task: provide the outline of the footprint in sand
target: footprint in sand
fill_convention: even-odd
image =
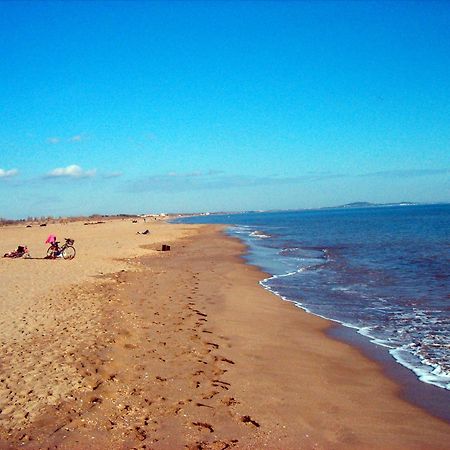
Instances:
[[[232,365],[236,364],[235,363],[235,362],[227,358],[223,357],[215,357],[215,361],[222,361]]]
[[[207,345],[214,347],[216,349],[220,348],[219,347],[219,345],[215,343],[210,342],[206,342],[206,346]]]
[[[227,406],[233,406],[237,404],[239,404],[239,402],[235,399],[232,397],[228,397],[230,398],[223,399],[222,402],[223,403]]]
[[[236,438],[228,441],[216,440],[211,443],[211,442],[198,441],[191,445],[187,445],[187,450],[206,450],[210,449],[219,450],[224,450],[229,449],[236,446],[239,442]]]
[[[200,429],[198,430],[204,429],[208,429],[211,433],[214,432],[214,428],[210,424],[203,422],[192,422],[193,425],[198,427]]]
[[[260,427],[260,424],[251,418],[250,416],[246,415],[241,417],[241,421],[244,423],[247,423],[252,425],[256,427]]]
[[[202,398],[205,400],[211,399],[212,398],[218,394],[219,394],[219,391],[212,391],[212,392],[205,394]]]
[[[219,387],[225,390],[229,390],[229,386],[231,386],[231,384],[227,382],[222,381],[217,379],[213,379],[215,380],[212,380],[212,386],[217,387]]]

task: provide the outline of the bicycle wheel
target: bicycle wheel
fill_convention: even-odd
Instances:
[[[72,246],[66,246],[62,252],[62,255],[64,259],[72,259],[75,257],[76,251],[74,247]]]
[[[47,251],[46,257],[49,258],[53,257],[54,255],[54,250],[52,246],[50,246]]]

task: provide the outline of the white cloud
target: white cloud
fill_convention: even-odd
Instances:
[[[47,143],[52,144],[58,144],[64,142],[80,142],[86,140],[87,136],[85,134],[81,133],[67,138],[67,137],[62,138],[57,136],[48,137],[46,140]]]
[[[9,178],[17,175],[18,174],[18,170],[17,169],[13,169],[7,170],[0,168],[0,178]]]
[[[69,142],[80,142],[85,140],[86,139],[86,135],[84,134],[78,134],[73,136],[68,139]]]
[[[83,170],[80,166],[76,165],[71,165],[61,168],[56,168],[47,174],[47,177],[54,178],[63,178],[61,177],[70,178],[86,178],[95,176],[96,172],[96,169],[90,170]]]

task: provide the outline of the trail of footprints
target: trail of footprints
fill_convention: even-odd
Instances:
[[[91,292],[73,292],[65,299],[71,307],[57,311],[60,315],[50,337],[42,336],[42,341],[33,351],[42,351],[42,361],[27,376],[22,372],[9,372],[10,383],[24,388],[18,392],[8,391],[8,379],[0,379],[0,397],[17,408],[10,411],[2,411],[1,419],[16,414],[16,428],[2,429],[3,437],[26,448],[76,448],[89,442],[91,447],[96,442],[102,447],[102,442],[116,442],[118,448],[157,449],[175,435],[180,436],[180,446],[191,450],[212,449],[225,449],[237,446],[240,427],[259,428],[259,423],[251,417],[238,415],[235,408],[240,403],[232,396],[232,386],[226,379],[226,372],[236,364],[225,355],[228,344],[226,337],[215,336],[208,328],[208,314],[198,306],[205,299],[199,291],[199,273],[182,272],[176,281],[172,281],[168,273],[162,270],[151,274],[151,279],[139,284],[139,274],[129,273],[116,274],[114,280],[103,280],[101,288],[103,319],[99,321],[94,313],[99,297]],[[17,362],[12,355],[12,348],[3,348],[3,359],[13,367],[31,365],[34,352],[27,361],[25,340]],[[87,319],[83,330],[77,329],[80,325],[79,315],[89,304],[92,320]],[[38,395],[42,396],[42,403],[34,401],[35,410],[26,408],[26,399]],[[235,437],[221,432],[221,425],[225,420],[227,430],[235,430]],[[53,394],[51,385],[57,392],[53,405],[43,406]],[[152,298],[165,292],[165,301],[153,304]],[[60,366],[64,365],[64,375],[54,377]],[[43,379],[42,384],[34,393],[35,380]],[[39,332],[39,316],[35,314],[36,332]],[[72,333],[76,333],[76,339],[65,339]],[[42,418],[29,427],[30,422],[37,417]],[[188,337],[181,342],[178,333]],[[171,430],[172,436],[166,435],[166,428]],[[18,411],[24,411],[23,417],[17,416]],[[43,348],[50,351],[45,358]],[[191,397],[182,397],[188,391]],[[18,378],[24,377],[23,384]]]

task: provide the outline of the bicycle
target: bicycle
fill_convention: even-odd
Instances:
[[[73,259],[76,255],[76,251],[73,246],[74,240],[70,238],[65,238],[65,243],[60,247],[58,242],[54,242],[48,249],[46,258],[54,259],[60,256],[67,260]]]

